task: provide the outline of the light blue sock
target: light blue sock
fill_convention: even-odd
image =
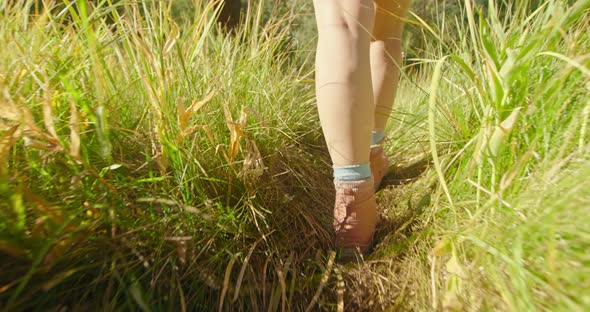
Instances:
[[[334,172],[334,178],[341,181],[354,181],[365,180],[371,177],[371,172],[369,163],[364,164],[347,166],[333,166]]]
[[[372,131],[371,136],[371,145],[378,145],[382,143],[385,137],[385,131]]]

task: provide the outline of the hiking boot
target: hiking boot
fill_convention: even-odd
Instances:
[[[368,179],[359,181],[334,181],[336,192],[334,215],[334,227],[336,235],[336,246],[345,254],[354,254],[357,250],[364,254],[368,251],[371,246],[374,233],[377,221],[377,213],[373,179],[372,177]]]
[[[389,161],[384,151],[383,146],[379,145],[371,146],[370,157],[370,162],[371,172],[374,178],[375,184],[375,191],[378,190],[383,178],[386,176],[389,170]]]

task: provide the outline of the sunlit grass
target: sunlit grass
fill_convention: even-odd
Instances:
[[[254,5],[243,31],[230,37],[218,32],[213,4],[197,3],[194,22],[180,26],[169,16],[168,9],[142,3],[91,8],[78,2],[28,17],[29,3],[15,4],[2,10],[2,53],[5,61],[2,71],[2,195],[2,251],[7,260],[2,262],[2,302],[7,308],[95,302],[105,307],[124,305],[149,307],[216,305],[225,302],[249,306],[286,305],[294,290],[285,289],[285,280],[299,280],[302,270],[309,273],[319,269],[318,265],[301,265],[330,245],[327,200],[323,188],[329,180],[313,112],[309,65],[291,63],[285,30],[292,21],[287,17],[274,17],[262,24],[262,10]],[[299,290],[313,288],[313,284],[297,286]]]
[[[423,308],[441,307],[452,310],[475,309],[506,309],[518,311],[533,309],[584,310],[588,305],[588,297],[582,293],[589,283],[581,277],[589,273],[587,250],[589,195],[586,169],[589,149],[587,134],[588,89],[589,41],[587,30],[589,1],[579,1],[568,7],[559,2],[548,1],[534,12],[525,13],[526,1],[516,3],[504,18],[497,17],[492,5],[484,20],[470,1],[465,1],[463,17],[468,23],[457,23],[461,36],[456,39],[457,46],[451,54],[439,60],[430,83],[429,130],[425,135],[430,138],[434,164],[439,176],[438,189],[434,193],[429,235],[438,243],[430,246],[425,239],[420,245],[423,249],[403,262],[423,262],[423,269],[414,276],[428,295],[416,298]],[[414,105],[403,110],[422,110]]]
[[[178,21],[171,17],[172,7],[148,2],[101,2],[95,7],[83,1],[68,2],[34,13],[30,9],[35,1],[0,3],[0,307],[23,310],[36,307],[84,309],[201,310],[233,309],[266,310],[315,308],[361,310],[399,309],[406,310],[586,310],[589,306],[589,242],[590,108],[590,39],[587,31],[589,0],[565,5],[563,1],[548,1],[533,12],[528,9],[529,1],[518,1],[504,16],[495,11],[491,0],[485,13],[470,1],[463,1],[459,16],[447,16],[443,5],[434,23],[409,17],[426,35],[428,58],[421,60],[421,68],[405,73],[390,127],[387,149],[395,163],[391,184],[377,194],[384,219],[377,233],[377,247],[364,263],[340,265],[331,252],[331,189],[330,167],[314,108],[312,52],[315,36],[308,26],[297,27],[302,18],[311,23],[309,3],[290,4],[274,15],[266,4],[252,5],[246,15],[244,27],[236,34],[224,34],[216,27],[214,2],[200,1]]]

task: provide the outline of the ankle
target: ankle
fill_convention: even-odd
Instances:
[[[369,179],[371,176],[371,168],[369,162],[364,164],[360,164],[347,166],[334,166],[333,169],[334,169],[333,173],[335,180],[340,181],[345,183],[348,182],[363,181]]]
[[[340,180],[336,178],[334,179],[334,183],[336,190],[336,194],[345,194],[349,195],[354,194],[366,192],[373,193],[374,184],[374,180],[373,176],[369,176],[368,178],[360,180],[348,181],[344,180]]]
[[[385,131],[381,130],[373,130],[371,134],[371,147],[376,146],[381,146],[385,138]]]
[[[370,148],[371,155],[375,155],[373,154],[378,153],[384,152],[384,150],[383,145],[372,145]]]

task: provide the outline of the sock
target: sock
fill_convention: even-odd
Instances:
[[[340,181],[354,181],[365,180],[371,177],[371,171],[369,163],[364,164],[347,166],[334,166],[334,178]]]
[[[385,137],[385,131],[372,131],[371,138],[371,146],[376,145],[380,145],[383,141]]]

